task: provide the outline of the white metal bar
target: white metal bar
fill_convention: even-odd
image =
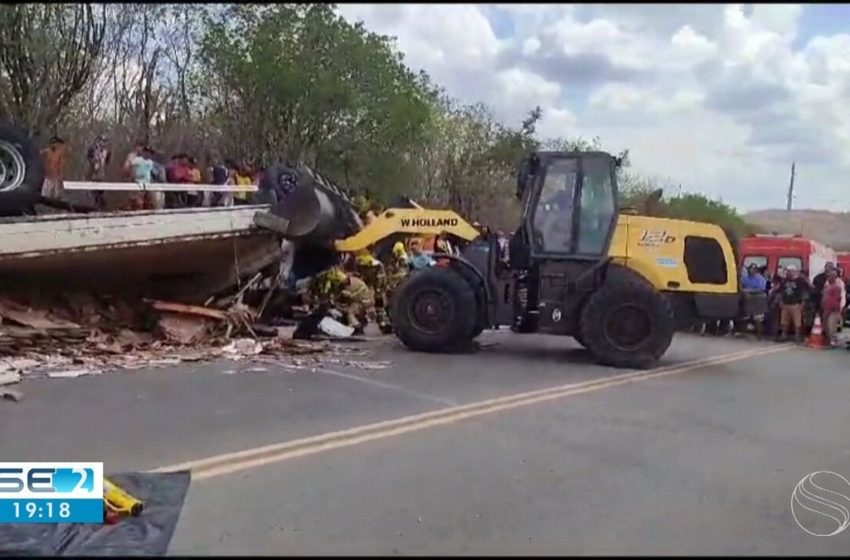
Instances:
[[[154,191],[177,192],[258,192],[258,185],[223,185],[201,184],[182,184],[130,182],[96,182],[64,181],[63,185],[66,190],[90,190],[113,191]]]

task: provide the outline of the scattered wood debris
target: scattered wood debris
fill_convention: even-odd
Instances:
[[[327,351],[327,344],[291,340],[294,327],[278,327],[254,324],[259,314],[240,300],[246,285],[237,297],[216,301],[220,305],[227,305],[226,309],[155,300],[121,301],[81,294],[37,302],[37,298],[20,301],[0,297],[0,385],[19,382],[22,374],[35,377],[70,378],[98,374],[108,369],[138,369],[225,358],[239,360],[317,354]]]

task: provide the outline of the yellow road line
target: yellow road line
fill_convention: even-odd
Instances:
[[[787,350],[794,346],[789,344],[774,347],[748,350],[645,371],[635,371],[603,378],[489,399],[463,405],[444,408],[429,412],[289,441],[158,468],[150,472],[170,472],[191,469],[193,481],[232,473],[289,459],[354,445],[452,423],[484,415],[612,387],[635,381],[682,373],[709,366],[728,363]]]

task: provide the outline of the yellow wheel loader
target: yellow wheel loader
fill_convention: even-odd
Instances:
[[[391,300],[391,319],[399,339],[411,350],[429,352],[451,352],[465,347],[486,328],[509,324],[516,332],[537,332],[575,337],[599,362],[617,367],[650,368],[667,350],[677,327],[684,327],[699,319],[725,319],[765,309],[765,298],[740,292],[735,239],[718,226],[704,223],[639,216],[619,212],[616,172],[620,162],[605,152],[536,152],[522,162],[518,173],[517,196],[522,205],[522,220],[509,244],[509,263],[501,262],[495,239],[479,239],[468,245],[461,256],[443,255],[450,265],[413,272],[398,286]]]
[[[327,177],[303,165],[296,166],[274,165],[267,170],[260,183],[255,202],[270,204],[270,211],[258,213],[254,220],[257,225],[278,232],[284,237],[298,244],[295,268],[305,270],[304,275],[308,276],[338,263],[340,254],[359,254],[368,250],[384,263],[388,259],[394,242],[413,236],[443,236],[461,244],[470,242],[478,237],[480,232],[454,211],[427,209],[410,200],[400,200],[397,206],[383,211],[365,225],[359,216],[354,204],[343,191]],[[299,260],[306,261],[303,267],[299,266]]]

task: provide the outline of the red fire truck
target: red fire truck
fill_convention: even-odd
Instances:
[[[790,265],[794,265],[811,279],[822,271],[827,262],[836,262],[836,253],[832,248],[816,241],[797,235],[764,235],[760,234],[743,238],[738,246],[742,265],[746,267],[754,263],[760,267],[764,267],[766,277],[771,278],[778,272]]]

